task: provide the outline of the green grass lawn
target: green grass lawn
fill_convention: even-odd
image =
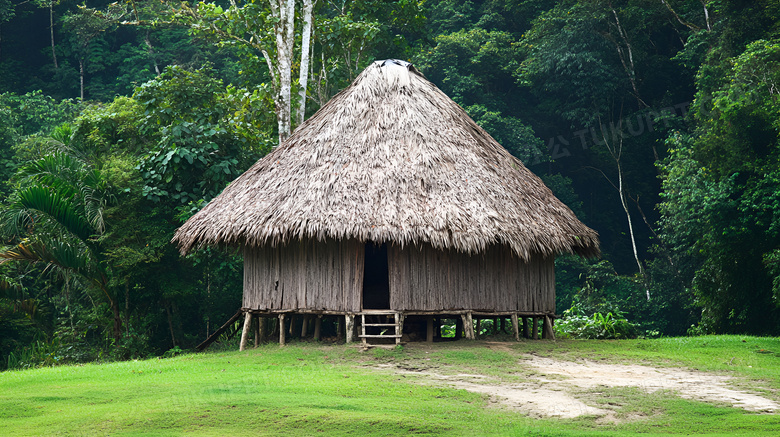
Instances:
[[[731,336],[712,336],[650,340],[603,341],[525,341],[498,348],[484,341],[416,344],[390,351],[378,349],[362,352],[353,346],[294,343],[284,347],[269,345],[243,352],[215,352],[167,358],[96,365],[66,366],[0,373],[0,435],[286,435],[586,435],[665,434],[777,435],[780,431],[780,415],[758,414],[722,405],[681,399],[669,393],[645,393],[634,388],[608,389],[609,401],[618,406],[618,422],[605,422],[589,416],[575,419],[535,419],[508,408],[489,406],[484,396],[466,391],[421,384],[390,371],[376,370],[379,364],[392,364],[409,368],[432,369],[439,373],[480,373],[508,383],[522,382],[529,371],[522,366],[523,356],[529,353],[569,360],[581,358],[682,367],[736,376],[738,386],[780,401],[780,339]],[[604,396],[582,392],[583,399],[606,403]]]

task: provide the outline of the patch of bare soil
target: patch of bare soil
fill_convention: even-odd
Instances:
[[[528,356],[524,364],[543,374],[562,376],[566,379],[550,381],[556,384],[564,383],[583,388],[605,387],[636,387],[648,392],[654,392],[660,390],[670,390],[682,398],[713,402],[721,402],[750,411],[768,413],[774,413],[780,410],[780,405],[774,401],[761,396],[732,388],[727,384],[731,377],[680,369],[659,368],[641,365],[605,364],[591,361],[569,362],[533,356]],[[546,381],[542,376],[539,381]]]
[[[455,388],[488,395],[491,402],[520,410],[536,417],[549,417],[572,418],[585,415],[600,416],[602,420],[616,421],[613,411],[592,406],[575,397],[572,392],[582,388],[589,389],[601,387],[635,387],[648,392],[667,390],[683,398],[712,402],[725,403],[750,411],[765,413],[774,413],[780,411],[778,403],[759,395],[735,389],[728,385],[729,377],[681,369],[659,368],[641,365],[606,364],[585,360],[576,362],[562,361],[530,355],[525,355],[519,364],[537,372],[528,382],[520,384],[503,384],[487,375],[465,374],[446,375],[422,369],[403,368],[388,364],[378,366],[405,376],[415,376],[423,384],[442,384]]]

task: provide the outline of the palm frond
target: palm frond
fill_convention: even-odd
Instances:
[[[20,205],[15,205],[0,210],[0,238],[6,242],[15,238],[21,238],[26,235],[31,229],[34,223],[34,219],[30,210]]]
[[[33,264],[44,264],[46,269],[57,268],[80,274],[89,277],[93,276],[95,262],[88,248],[78,244],[54,240],[45,242],[24,240],[26,241],[0,251],[0,264],[8,262],[23,262]]]
[[[58,152],[46,155],[36,160],[30,161],[24,165],[18,170],[17,175],[24,181],[34,181],[63,190],[77,191],[76,187],[81,184],[80,181],[86,171],[86,164],[72,156],[67,154]]]
[[[73,202],[73,198],[67,190],[60,191],[39,185],[33,185],[18,191],[19,199],[19,203],[26,208],[39,211],[49,216],[66,229],[82,240],[89,238],[92,233],[88,220],[74,208]]]

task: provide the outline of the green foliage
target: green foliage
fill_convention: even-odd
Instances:
[[[521,120],[515,117],[505,117],[498,111],[490,111],[483,105],[473,105],[465,108],[469,115],[497,141],[514,155],[528,165],[538,164],[549,160],[549,156],[544,152],[545,148],[544,143],[539,139],[528,125],[523,124]]]
[[[249,147],[250,143],[265,153],[270,145],[268,132],[259,131],[248,124],[246,115],[236,113],[257,111],[255,104],[263,104],[264,100],[257,94],[245,93],[246,99],[237,98],[235,88],[228,91],[228,99],[223,98],[224,89],[221,81],[211,78],[204,70],[190,71],[179,68],[169,68],[159,77],[142,85],[137,91],[135,97],[144,106],[144,116],[140,124],[140,134],[156,139],[156,144],[149,153],[142,157],[138,167],[144,180],[143,195],[154,202],[170,199],[175,205],[214,197],[252,162],[256,156]],[[230,121],[242,121],[234,129]],[[258,146],[256,142],[261,138],[266,140]]]
[[[780,315],[773,300],[774,288],[773,254],[780,243],[778,208],[780,204],[780,174],[778,170],[780,143],[777,121],[780,109],[777,103],[778,61],[780,46],[774,41],[759,40],[747,44],[743,52],[731,58],[709,58],[709,69],[701,68],[698,80],[701,90],[693,107],[698,129],[693,136],[674,132],[669,138],[670,157],[661,167],[664,172],[661,239],[684,284],[688,284],[702,312],[702,320],[697,330],[703,332],[775,332]],[[713,74],[719,74],[717,81],[711,80]]]
[[[563,313],[563,318],[556,322],[554,329],[557,337],[564,338],[589,339],[617,339],[636,338],[636,325],[632,324],[619,312],[615,313],[609,312],[605,314],[598,312],[589,316],[584,314],[582,310],[575,304]]]
[[[572,7],[575,13],[568,9],[564,3],[538,17],[532,29],[525,36],[524,41],[528,54],[517,70],[517,77],[521,84],[532,85],[537,93],[544,93],[549,96],[545,101],[556,108],[564,119],[572,121],[591,120],[594,115],[604,114],[606,110],[604,104],[615,91],[625,86],[618,73],[619,69],[612,57],[602,56],[611,51],[606,40],[599,35],[600,14],[579,10],[588,6],[578,4]],[[580,72],[588,72],[587,76]]]

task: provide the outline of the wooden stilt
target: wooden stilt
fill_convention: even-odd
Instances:
[[[314,334],[314,340],[319,341],[321,336],[322,315],[317,315],[315,319]]]
[[[476,339],[475,331],[474,330],[473,317],[471,312],[467,312],[465,315],[465,321],[464,326],[467,339],[474,340]]]
[[[538,340],[539,338],[538,325],[539,325],[537,317],[533,317],[532,320],[532,337],[534,340]]]
[[[397,345],[401,343],[401,339],[402,339],[405,316],[404,314],[399,312],[395,314],[396,322],[396,335],[397,335],[396,339],[396,343]]]
[[[259,342],[263,343],[266,339],[267,329],[267,319],[263,317],[258,316],[257,318],[258,326],[258,332]]]
[[[428,316],[427,319],[427,336],[426,340],[429,344],[433,342],[434,332],[434,319],[432,316]]]
[[[492,330],[494,335],[499,333],[499,318],[493,318],[493,330]]]
[[[278,330],[279,326],[278,321],[278,317],[273,317],[269,323],[270,332],[269,333],[269,338],[274,338],[279,336]]]
[[[245,318],[243,328],[240,344],[240,352],[245,350],[251,324],[252,316],[251,312],[247,311],[245,314]]]
[[[302,339],[306,337],[307,335],[307,329],[309,321],[309,317],[308,315],[304,315],[301,330],[301,337]]]
[[[460,318],[456,318],[455,321],[455,339],[459,339],[463,338],[463,319],[462,317]]]
[[[294,329],[296,318],[296,316],[292,315],[290,316],[289,329],[289,335],[292,337],[294,333]]]
[[[285,337],[286,332],[285,325],[285,314],[280,314],[279,317],[279,342],[282,347],[283,345],[284,347],[286,338]]]
[[[477,319],[476,326],[476,331],[474,337],[474,339],[478,338],[482,331],[482,320],[484,319]]]
[[[254,345],[255,349],[259,346],[260,338],[260,330],[262,319],[262,318],[258,316],[255,321]]]
[[[528,322],[528,318],[523,316],[522,318],[523,336],[523,337],[527,339],[530,338],[529,335]]]
[[[344,337],[344,323],[341,319],[337,317],[337,322],[336,320],[337,328],[337,338],[340,342]]]
[[[503,318],[503,317],[499,319],[499,325],[497,329],[497,332],[505,333],[505,318]]]
[[[520,341],[520,335],[518,317],[516,313],[512,313],[511,318],[514,336],[516,341]]]
[[[355,315],[346,314],[345,317],[345,328],[346,338],[345,342],[350,344],[353,340],[354,332],[354,325]]]
[[[552,321],[552,319],[549,315],[545,315],[544,318],[543,333],[542,337],[545,339],[550,339],[554,340],[555,338]]]

